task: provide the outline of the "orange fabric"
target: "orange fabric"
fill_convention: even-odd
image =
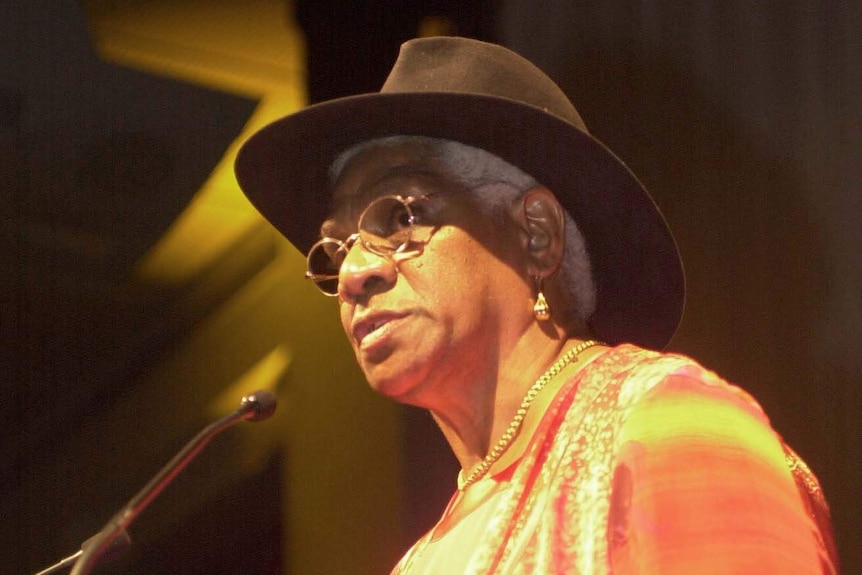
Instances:
[[[835,573],[835,559],[829,552],[828,513],[813,475],[800,475],[758,405],[749,396],[686,358],[621,346],[602,355],[565,385],[547,412],[523,459],[491,478],[501,492],[481,511],[482,523],[459,531],[457,540],[423,538],[404,558],[393,573],[419,573],[417,557],[432,559],[435,551],[460,556],[468,574],[660,574]]]
[[[621,447],[614,475],[610,519],[610,561],[613,573],[821,573],[822,569],[817,548],[817,527],[807,512],[786,461],[781,443],[754,402],[724,386],[705,386],[687,373],[671,375],[635,405],[620,432]]]

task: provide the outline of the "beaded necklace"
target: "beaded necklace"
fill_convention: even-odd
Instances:
[[[573,348],[555,362],[547,371],[542,374],[528,390],[514,416],[506,430],[491,450],[480,463],[478,463],[462,481],[463,470],[459,476],[459,490],[463,490],[486,475],[495,462],[500,458],[511,445],[518,434],[528,411],[531,405],[540,392],[565,366],[577,360],[578,355],[590,347],[600,343],[595,340],[587,340]]]

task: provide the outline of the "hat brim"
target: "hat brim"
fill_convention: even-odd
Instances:
[[[339,153],[359,142],[394,135],[416,135],[453,140],[489,151],[525,171],[549,188],[573,217],[586,240],[597,290],[597,308],[589,323],[595,335],[610,344],[629,342],[659,350],[669,342],[681,319],[684,302],[684,276],[676,245],[661,213],[639,181],[623,163],[600,142],[570,124],[542,110],[504,98],[476,94],[411,92],[361,94],[317,104],[270,124],[251,137],[240,149],[235,170],[241,188],[260,213],[305,254],[319,236],[319,224],[327,217],[330,206],[329,166]]]

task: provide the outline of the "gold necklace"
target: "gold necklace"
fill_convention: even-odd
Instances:
[[[543,388],[568,364],[577,360],[578,355],[590,347],[600,343],[595,340],[587,340],[573,348],[555,362],[546,372],[542,374],[528,390],[508,427],[492,449],[479,464],[478,463],[462,482],[459,475],[459,490],[463,490],[483,477],[510,446],[519,432],[530,406]]]

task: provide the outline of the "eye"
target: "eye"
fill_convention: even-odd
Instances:
[[[335,242],[331,242],[326,245],[325,250],[327,256],[333,269],[338,270],[346,257],[347,250],[343,244],[336,244]]]
[[[370,205],[364,215],[361,223],[362,231],[368,237],[372,236],[378,240],[386,241],[396,240],[412,228],[413,222],[411,211],[401,200],[395,197],[384,197]]]
[[[333,240],[321,241],[308,255],[308,269],[314,274],[320,276],[337,276],[346,255],[347,251],[341,243]]]
[[[410,210],[405,205],[400,202],[392,202],[396,205],[392,206],[388,217],[389,221],[387,228],[388,229],[395,233],[412,226],[414,222],[414,217]]]
[[[412,219],[411,224],[413,227],[425,225],[429,224],[433,218],[432,215],[433,210],[431,207],[430,202],[426,201],[417,201],[410,205],[410,208],[412,212]]]

